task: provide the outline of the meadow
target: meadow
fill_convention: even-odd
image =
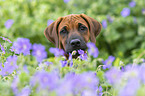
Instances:
[[[145,0],[82,0],[28,0],[0,0],[0,69],[0,96],[145,96],[145,37]],[[83,13],[99,21],[102,25],[102,29],[100,33],[96,39],[96,44],[89,42],[87,44],[88,48],[86,53],[82,50],[77,50],[80,55],[77,59],[72,59],[72,55],[76,53],[74,50],[70,55],[67,61],[64,56],[64,51],[57,48],[50,42],[45,38],[44,33],[45,28],[48,26],[59,17],[71,14],[79,14]]]

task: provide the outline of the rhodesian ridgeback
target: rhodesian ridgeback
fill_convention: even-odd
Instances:
[[[94,43],[96,43],[96,37],[100,32],[102,27],[101,23],[100,23],[96,20],[84,14],[76,15],[78,14],[73,14],[69,15],[62,17],[59,18],[50,25],[45,29],[44,33],[47,39],[54,44],[55,44],[56,47],[60,49],[63,49],[67,55],[68,54],[72,52],[72,51],[81,49],[85,51],[87,49],[87,45],[86,44],[89,40]]]

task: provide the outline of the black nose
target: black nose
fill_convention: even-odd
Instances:
[[[71,46],[74,47],[76,46],[77,47],[81,46],[80,45],[80,40],[78,39],[74,39],[70,41]]]

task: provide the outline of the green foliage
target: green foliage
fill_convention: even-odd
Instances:
[[[144,20],[145,14],[142,14],[142,9],[145,5],[145,1],[143,0],[135,0],[136,4],[136,6],[131,8],[128,4],[132,1],[130,0],[96,0],[90,0],[88,3],[88,0],[83,0],[83,2],[79,0],[71,0],[67,3],[64,3],[63,0],[47,0],[49,1],[43,0],[23,0],[19,1],[15,0],[11,1],[4,1],[0,0],[0,16],[1,20],[0,27],[1,30],[0,35],[11,38],[11,40],[14,40],[19,37],[29,38],[31,41],[31,43],[40,43],[46,46],[48,48],[47,49],[54,45],[49,42],[48,41],[45,37],[43,33],[43,32],[47,26],[47,20],[50,19],[56,20],[59,17],[71,14],[79,14],[84,13],[89,16],[99,21],[100,22],[105,19],[107,20],[107,15],[111,15],[109,16],[114,20],[111,24],[108,20],[107,22],[107,26],[108,25],[106,29],[103,28],[100,34],[97,38],[97,46],[102,54],[107,54],[117,56],[119,56],[119,53],[123,54],[121,58],[130,56],[133,49],[138,49],[142,47],[145,42],[145,38],[144,40],[145,34],[145,18]],[[120,14],[123,8],[124,8],[126,7],[130,8],[131,12],[130,15],[124,18]],[[6,29],[4,25],[4,23],[9,19],[13,19],[14,23],[10,29]],[[134,21],[134,18],[136,18],[136,21]]]

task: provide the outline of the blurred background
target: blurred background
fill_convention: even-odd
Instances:
[[[144,53],[145,55],[145,0],[90,0],[0,0],[0,36],[7,37],[12,41],[15,41],[18,37],[29,38],[31,43],[39,43],[43,44],[46,48],[47,52],[50,47],[54,47],[54,45],[47,40],[44,35],[44,32],[45,28],[59,17],[60,17],[71,14],[79,14],[83,13],[101,22],[103,27],[100,34],[98,35],[96,45],[98,48],[100,53],[99,56],[104,58],[109,56],[110,55],[120,58],[126,61],[127,63],[130,59],[135,58],[141,58],[139,57],[145,58]],[[49,53],[47,57],[51,56]]]

